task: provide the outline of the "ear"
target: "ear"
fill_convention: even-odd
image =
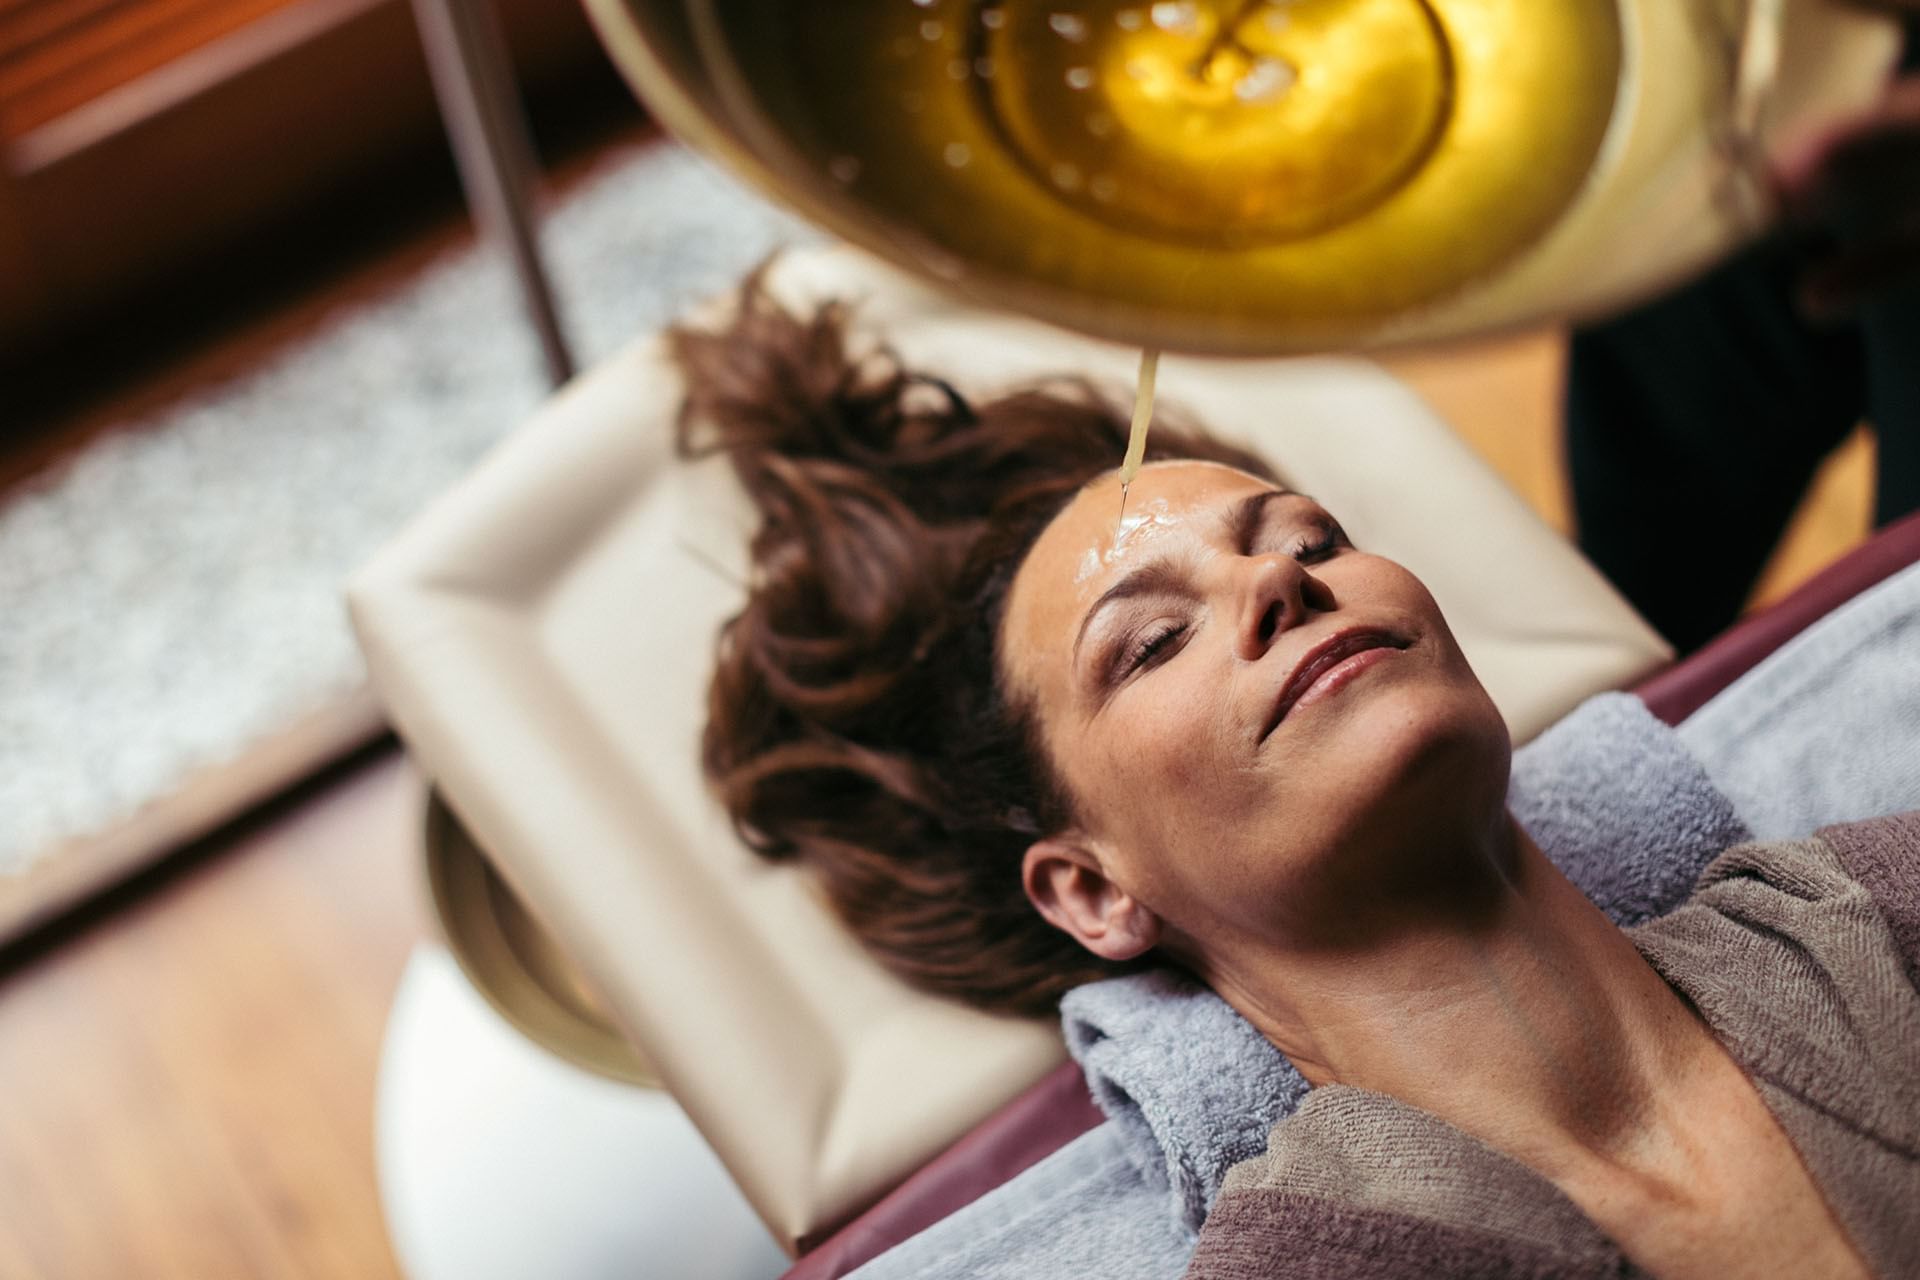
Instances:
[[[1097,855],[1075,840],[1048,838],[1030,846],[1023,859],[1023,883],[1028,896],[1043,918],[1074,937],[1092,953],[1113,961],[1131,960],[1143,954],[1159,943],[1161,924],[1156,914],[1110,879]]]

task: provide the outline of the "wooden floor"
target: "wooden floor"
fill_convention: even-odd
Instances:
[[[0,982],[0,1268],[7,1280],[268,1280],[328,1277],[375,1280],[397,1275],[379,1212],[373,1162],[373,1091],[383,1024],[405,957],[429,931],[416,851],[423,787],[408,762],[390,743],[359,758],[222,837],[192,859],[31,956],[13,957]]]
[[[429,933],[417,862],[421,781],[391,744],[365,753],[51,939],[0,960],[0,1277],[6,1280],[251,1280],[292,1277],[380,1280],[395,1273],[378,1207],[372,1151],[373,1092],[383,1020],[408,950]],[[1554,423],[1563,343],[1544,333],[1391,361],[1550,522],[1569,526]],[[1762,591],[1770,597],[1856,540],[1865,530],[1871,449],[1856,440],[1827,471]],[[201,363],[218,370],[232,361],[217,353]]]

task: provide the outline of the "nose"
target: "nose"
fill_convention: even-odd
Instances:
[[[1337,605],[1330,589],[1290,555],[1270,555],[1243,558],[1240,563],[1237,610],[1236,647],[1239,657],[1252,662],[1266,655],[1280,634],[1306,620],[1314,612],[1331,610]]]

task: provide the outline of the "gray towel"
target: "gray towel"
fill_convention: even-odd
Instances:
[[[1680,738],[1761,839],[1801,838],[1828,824],[1920,808],[1920,564],[1914,564],[1851,600],[1787,642],[1778,652],[1743,676],[1679,727]]]
[[[1611,692],[1590,699],[1515,755],[1508,800],[1510,810],[1559,869],[1618,925],[1633,926],[1668,912],[1687,897],[1706,864],[1729,846],[1753,838],[1747,825],[1676,732],[1655,718],[1636,696]]]
[[[1306,1082],[1285,1058],[1226,1002],[1187,976],[1167,969],[1082,985],[1062,1000],[1063,1025],[1069,1051],[1082,1067],[1096,1101],[1121,1136],[1127,1153],[1149,1185],[1171,1194],[1174,1216],[1190,1235],[1198,1232],[1228,1167],[1264,1151],[1269,1130],[1296,1107],[1307,1091]]]
[[[1089,984],[1070,992],[1061,1005],[1067,1045],[1143,1176],[1172,1199],[1174,1215],[1189,1233],[1197,1233],[1229,1167],[1264,1150],[1271,1127],[1295,1109],[1308,1087],[1290,1063],[1226,1003],[1182,974],[1160,971]],[[1515,755],[1508,805],[1547,855],[1617,923],[1638,924],[1679,904],[1712,857],[1749,837],[1748,829],[1677,737],[1629,694],[1604,694],[1589,700]]]

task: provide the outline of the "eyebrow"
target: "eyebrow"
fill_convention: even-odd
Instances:
[[[1229,512],[1225,524],[1229,538],[1236,548],[1244,549],[1250,546],[1268,505],[1284,498],[1300,498],[1310,500],[1307,495],[1294,490],[1278,488],[1254,493],[1237,502]]]
[[[1153,562],[1131,571],[1103,593],[1084,615],[1073,646],[1072,663],[1077,665],[1084,640],[1095,618],[1107,607],[1133,597],[1173,591],[1179,589],[1179,580],[1170,568],[1162,562]]]
[[[1179,580],[1164,563],[1155,561],[1133,570],[1107,589],[1084,614],[1073,645],[1071,663],[1077,666],[1085,638],[1095,618],[1107,607],[1130,598],[1181,589]],[[1225,529],[1234,546],[1243,548],[1249,545],[1268,504],[1282,498],[1307,496],[1294,490],[1272,489],[1257,492],[1237,501],[1227,513],[1224,523]]]

